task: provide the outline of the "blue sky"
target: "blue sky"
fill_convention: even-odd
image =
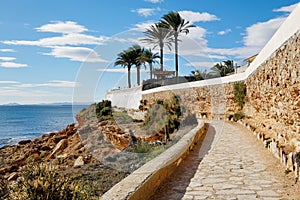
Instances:
[[[144,37],[143,32],[150,25],[160,20],[163,15],[171,11],[178,11],[182,17],[196,25],[187,36],[182,36],[179,48],[180,58],[180,75],[187,75],[193,70],[198,69],[202,70],[211,68],[214,63],[229,59],[241,64],[243,59],[258,53],[299,1],[293,0],[259,0],[244,1],[238,0],[129,0],[105,0],[73,1],[67,0],[61,1],[55,0],[49,1],[27,0],[0,0],[0,104],[15,102],[23,104],[79,101],[84,102],[99,101],[105,97],[105,91],[119,87],[123,88],[127,87],[127,78],[126,69],[112,65],[119,52],[137,43],[149,48],[149,45],[141,43],[139,39]],[[172,53],[165,49],[165,69],[173,70],[174,66]],[[132,68],[132,84],[135,85],[136,79],[135,69]],[[143,70],[142,78],[147,79],[149,75],[148,69]]]

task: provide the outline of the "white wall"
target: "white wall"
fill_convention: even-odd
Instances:
[[[138,87],[111,91],[106,93],[106,99],[111,101],[112,102],[112,106],[115,106],[130,109],[138,109],[138,108],[140,104],[140,100],[142,99],[142,87],[140,86]]]

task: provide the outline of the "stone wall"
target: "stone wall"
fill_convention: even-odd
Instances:
[[[245,81],[247,88],[246,104],[243,109],[246,118],[242,120],[248,124],[255,130],[263,135],[265,139],[269,139],[277,142],[278,146],[283,147],[286,154],[300,151],[300,31],[298,31],[276,51],[251,74]],[[235,82],[227,82],[227,83],[194,87],[188,87],[180,89],[173,89],[154,92],[150,92],[143,94],[143,99],[147,99],[150,103],[154,103],[157,99],[164,100],[169,99],[174,95],[180,96],[181,100],[181,104],[200,117],[206,117],[212,119],[227,119],[229,115],[236,113],[239,109],[234,100],[233,87]]]
[[[248,121],[250,122],[261,131],[267,133],[268,137],[274,138],[282,145],[286,143],[284,140],[290,141],[294,140],[293,144],[296,151],[300,151],[300,143],[298,147],[295,140],[300,141],[300,32],[298,32],[281,46],[277,51],[273,53],[271,57],[260,66],[258,70],[246,79],[247,91],[247,101],[244,112],[253,119]],[[285,139],[278,139],[283,137]]]

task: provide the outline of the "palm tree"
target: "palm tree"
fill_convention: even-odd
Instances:
[[[225,60],[227,61],[223,61],[223,64],[222,62],[218,63],[213,66],[212,70],[218,73],[221,77],[225,76],[230,73],[234,72],[233,61],[229,60]]]
[[[157,54],[159,53],[154,53],[150,50],[152,49],[145,49],[145,50],[142,56],[142,59],[149,64],[150,72],[150,79],[154,78],[153,77],[153,63],[159,63],[155,60],[158,58],[159,58],[161,57]]]
[[[131,51],[133,55],[134,59],[134,65],[136,66],[137,70],[137,85],[140,85],[140,69],[141,65],[146,61],[144,60],[142,55],[144,54],[145,49],[143,48],[139,45],[133,45],[133,46],[129,48],[131,49],[128,51]]]
[[[189,24],[189,21],[184,21],[186,20],[182,18],[178,12],[171,12],[169,13],[164,15],[161,22],[164,27],[167,28],[171,29],[171,32],[174,37],[175,51],[175,63],[176,77],[178,77],[178,40],[179,42],[178,36],[182,33],[188,34],[189,32],[189,28],[196,27],[192,24]]]
[[[119,65],[125,67],[123,68],[127,67],[128,71],[128,87],[131,88],[131,80],[130,71],[133,64],[134,66],[135,60],[135,56],[133,52],[129,49],[128,50],[124,50],[118,54],[118,56],[114,64],[115,66]]]
[[[172,35],[169,29],[164,27],[163,27],[162,23],[155,23],[155,24],[150,26],[144,33],[147,38],[142,39],[142,40],[140,41],[145,42],[151,45],[155,45],[153,47],[154,50],[157,47],[159,47],[160,51],[160,69],[162,72],[163,68],[163,53],[164,45],[166,45],[171,51],[171,47],[173,42]]]

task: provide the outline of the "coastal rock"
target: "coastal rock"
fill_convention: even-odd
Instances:
[[[17,172],[13,172],[8,178],[7,180],[9,181],[13,180],[16,180],[18,177],[18,173]]]
[[[69,136],[65,135],[54,135],[56,136],[51,139],[56,143],[57,143],[63,139],[65,139]]]
[[[80,167],[84,165],[84,160],[82,156],[79,156],[75,161],[73,166],[76,167]]]
[[[31,142],[31,140],[23,140],[18,143],[19,145],[23,145],[27,144]]]
[[[68,146],[68,140],[66,139],[62,139],[56,146],[53,150],[51,154],[50,153],[50,158],[53,158],[55,154],[64,149]]]

